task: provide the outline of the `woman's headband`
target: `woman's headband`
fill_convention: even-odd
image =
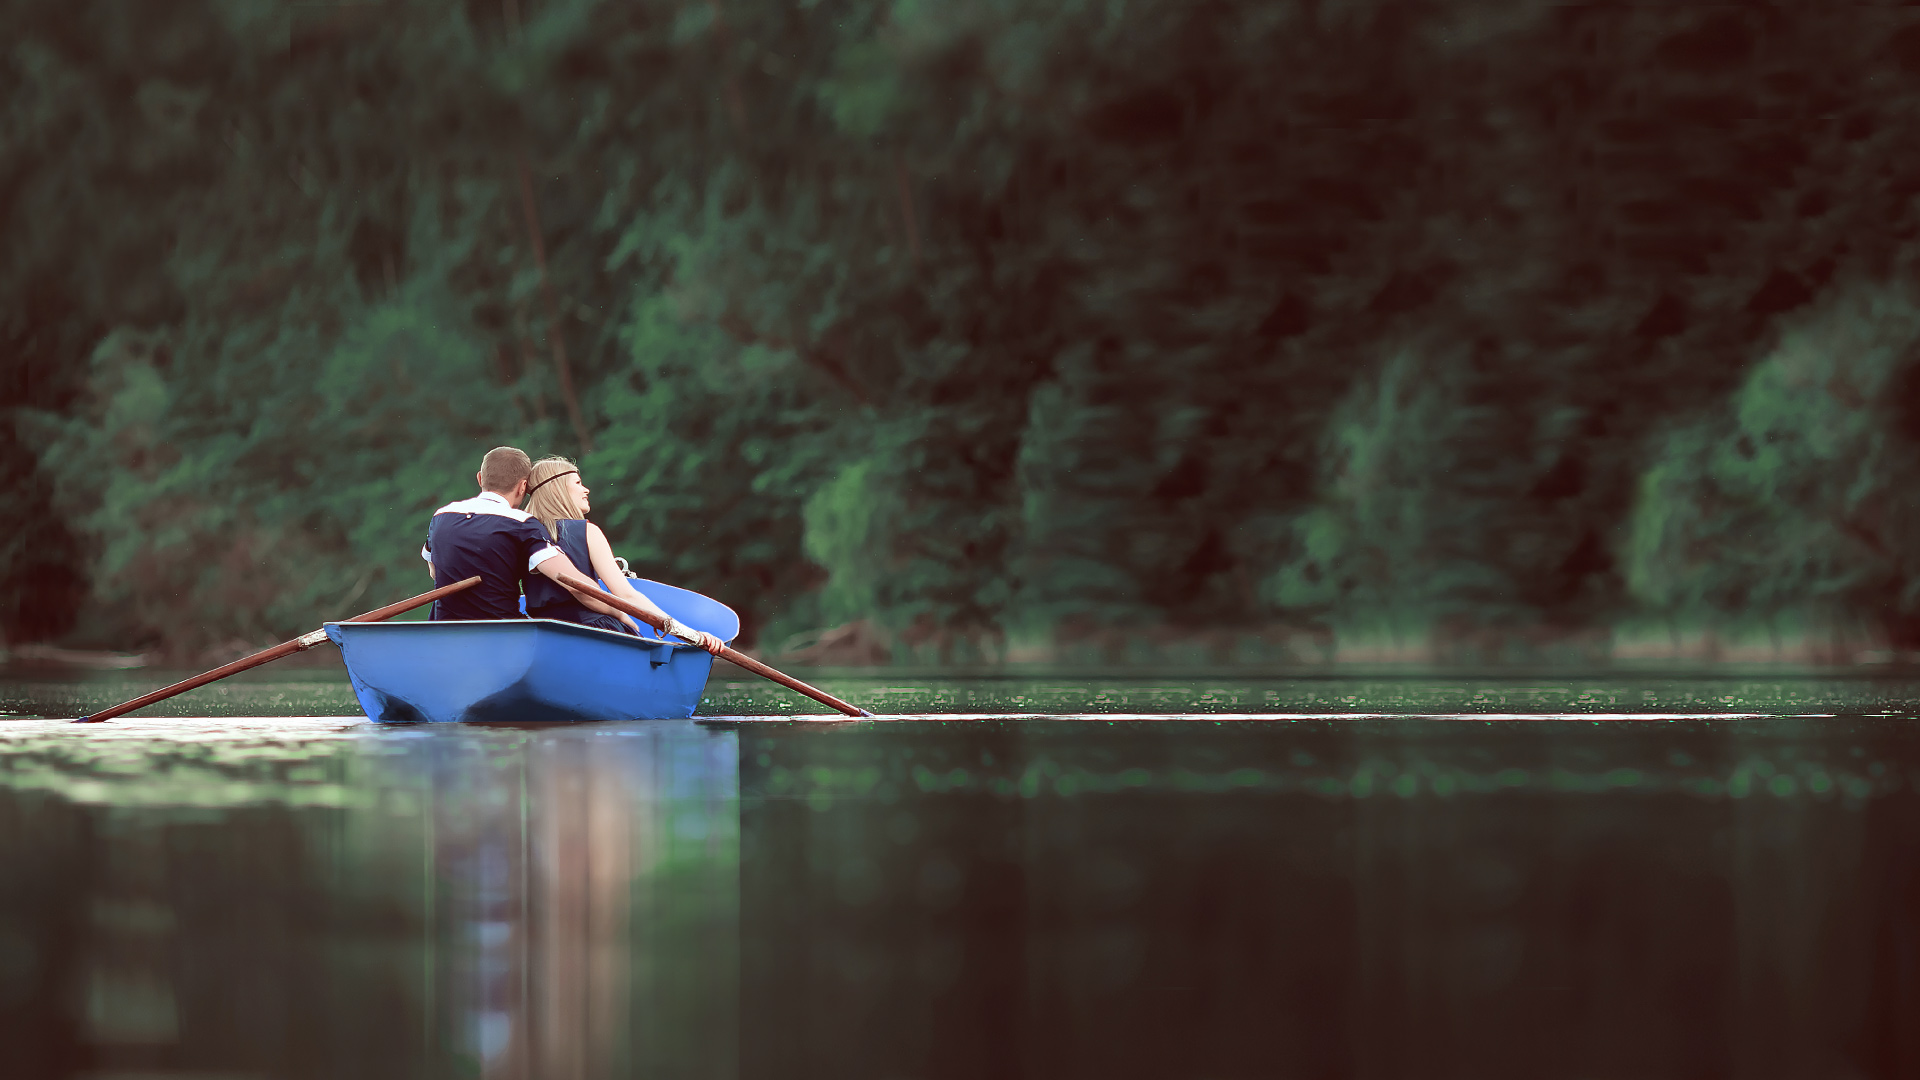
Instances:
[[[530,498],[534,492],[544,485],[567,475],[578,475],[578,469],[562,471],[541,481],[528,490],[527,497]]]

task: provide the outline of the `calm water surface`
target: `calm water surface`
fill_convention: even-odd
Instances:
[[[1898,679],[877,678],[819,674],[826,689],[916,722],[786,723],[793,698],[719,676],[697,721],[542,727],[375,728],[357,715],[337,673],[302,669],[211,687],[137,717],[81,729],[48,720],[128,698],[171,677],[143,672],[84,680],[0,676],[0,800],[0,1074],[9,1077],[1483,1077],[1920,1076],[1920,750],[1920,683]]]

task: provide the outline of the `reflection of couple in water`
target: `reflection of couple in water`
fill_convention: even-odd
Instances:
[[[521,618],[520,595],[524,583],[527,616],[562,620],[635,635],[641,631],[633,618],[598,599],[603,590],[633,602],[665,620],[664,633],[694,641],[715,654],[723,647],[717,637],[680,625],[631,584],[616,560],[602,529],[586,520],[590,493],[574,463],[555,456],[534,463],[516,447],[497,447],[486,454],[476,478],[481,490],[477,496],[443,506],[432,516],[422,557],[428,561],[437,586],[478,575],[479,585],[436,601],[432,615],[437,621]]]

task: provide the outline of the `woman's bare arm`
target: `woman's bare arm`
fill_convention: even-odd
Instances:
[[[534,569],[559,584],[584,601],[589,598],[581,593],[598,593],[597,586],[583,574],[566,558],[549,558],[538,564]],[[709,652],[719,656],[725,649],[724,643],[710,633],[680,626],[673,631],[675,636],[690,637]],[[648,601],[648,605],[657,610],[657,606]],[[663,617],[670,625],[674,621]]]
[[[650,599],[636,589],[620,570],[603,531],[596,525],[589,522],[585,531],[593,574],[605,584],[609,591],[635,602],[664,619],[668,614]]]
[[[590,558],[594,573],[607,586],[608,590],[643,607],[664,619],[670,617],[657,604],[634,587],[615,561],[610,545],[601,529],[590,521],[585,529]],[[701,645],[712,650],[720,641],[711,635],[701,631]]]

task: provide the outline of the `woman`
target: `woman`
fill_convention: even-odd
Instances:
[[[591,509],[589,489],[582,483],[577,465],[565,458],[551,457],[534,463],[529,480],[529,497],[524,509],[543,525],[558,547],[581,572],[598,579],[611,591],[669,622],[667,633],[697,642],[702,648],[717,654],[723,646],[717,637],[677,623],[645,595],[634,588],[616,562],[603,530],[584,519]],[[639,627],[632,617],[587,595],[575,593],[543,577],[531,577],[526,584],[528,617],[560,619],[608,630],[639,635]]]

